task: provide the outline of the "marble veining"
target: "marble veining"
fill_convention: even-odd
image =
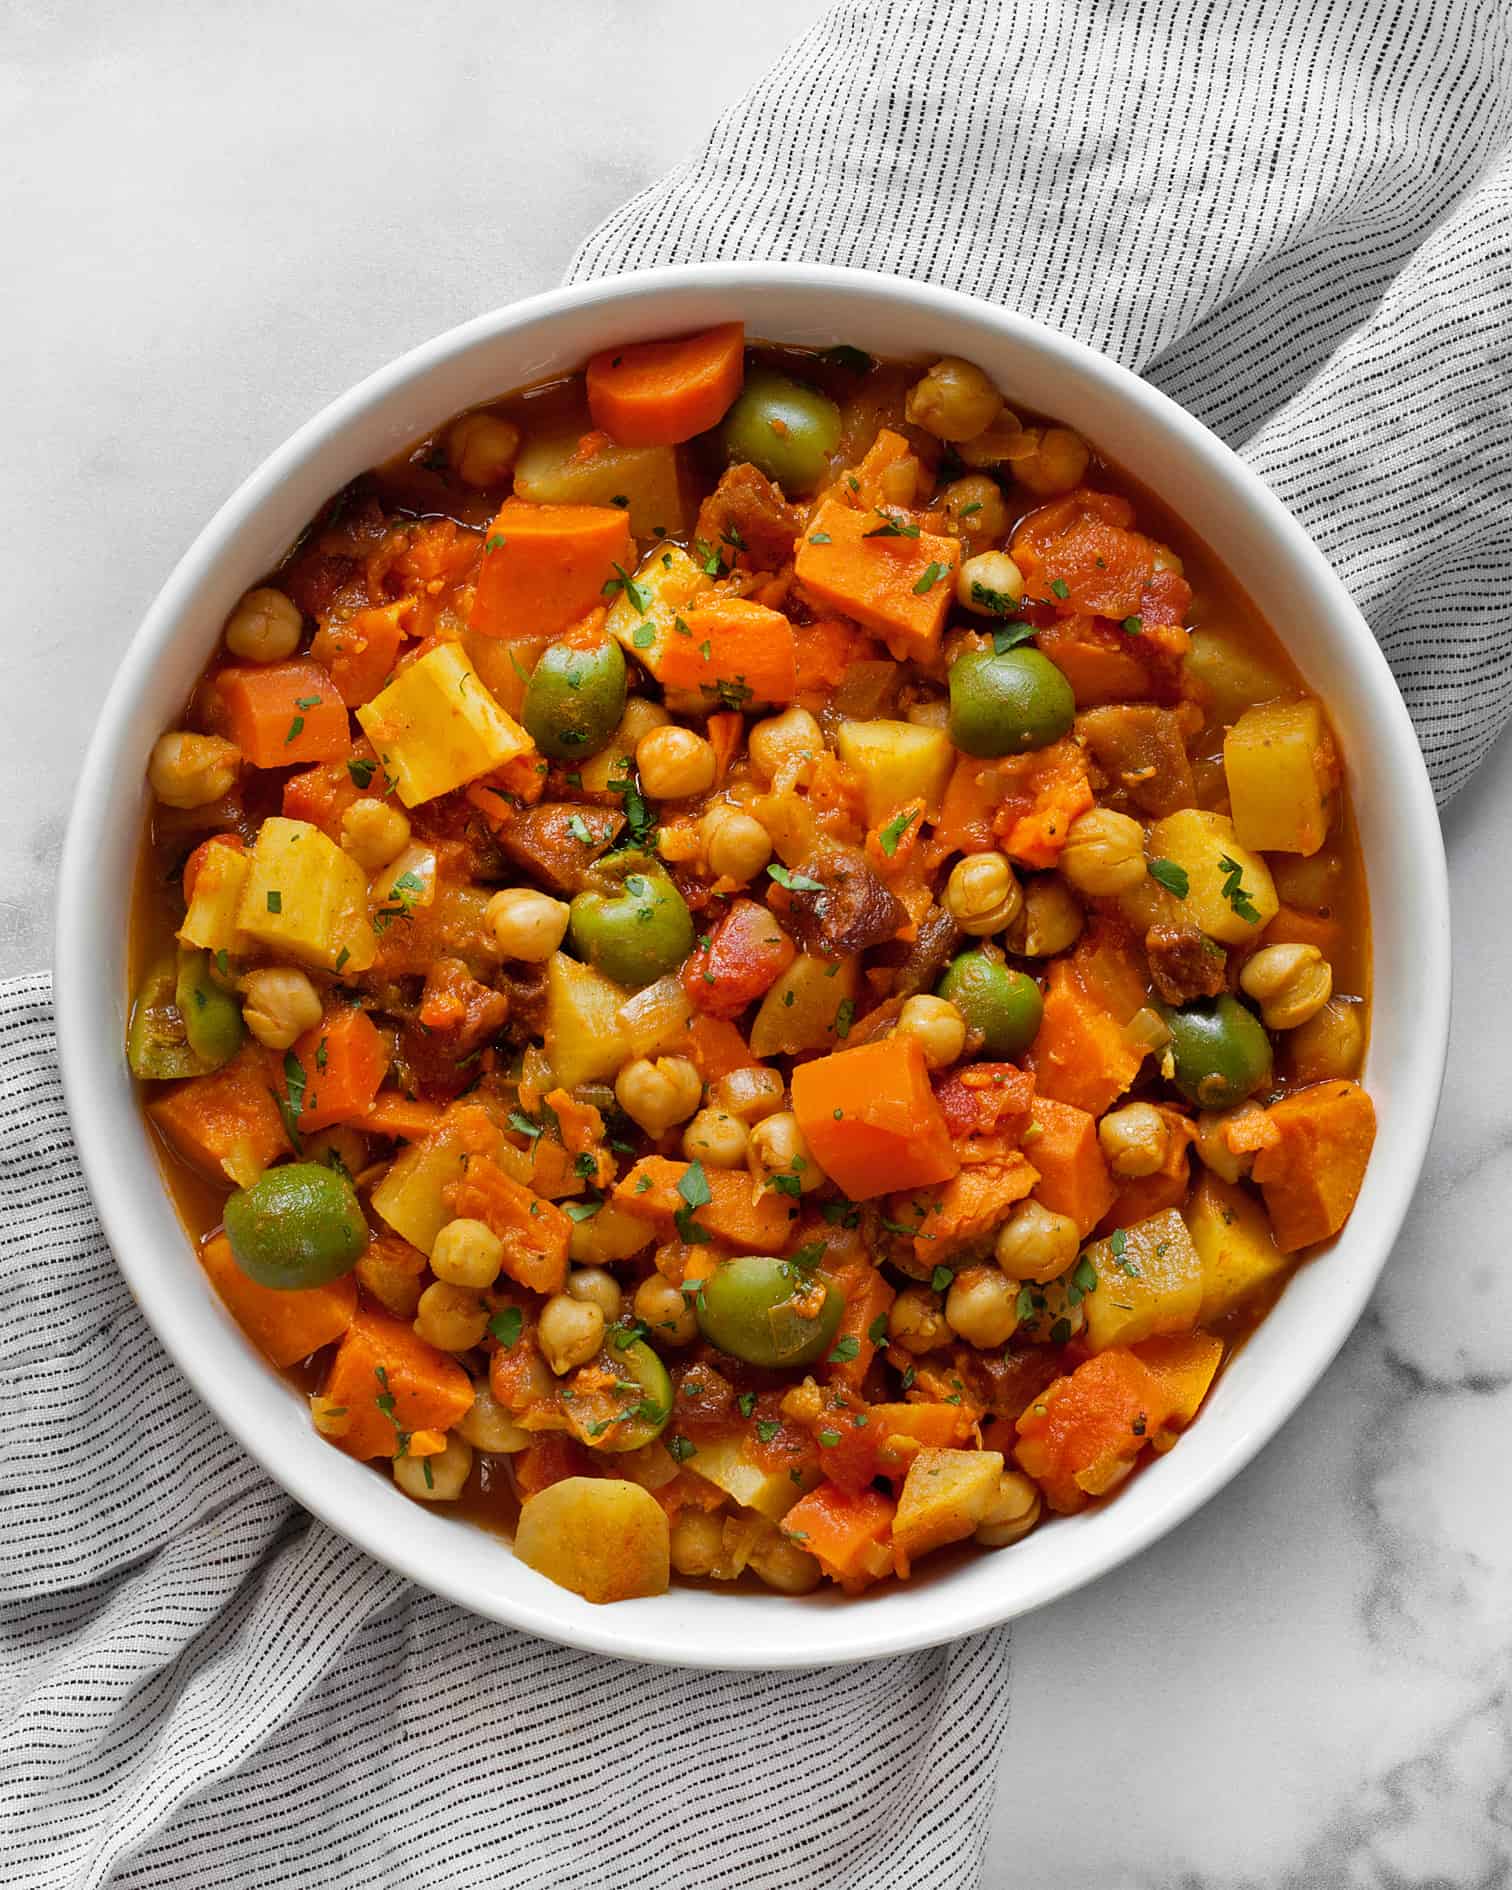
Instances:
[[[0,976],[35,968],[49,957],[52,875],[77,760],[118,651],[175,559],[230,488],[305,415],[387,357],[473,312],[556,281],[582,233],[675,161],[817,10],[817,0],[772,0],[716,33],[703,0],[575,0],[501,16],[473,0],[440,0],[420,14],[391,0],[313,8],[272,0],[256,9],[17,0],[0,26],[0,186],[11,267],[0,318],[8,374],[0,510],[11,523],[3,637],[9,714],[0,759]],[[985,1874],[992,1890],[1466,1890],[1512,1883],[1512,1265],[1505,1248],[1512,1192],[1512,1007],[1506,1002],[1512,749],[1505,741],[1445,818],[1455,904],[1457,1012],[1445,1104],[1418,1202],[1369,1312],[1318,1390],[1258,1461],[1198,1516],[1134,1564],[1017,1627],[1012,1718]]]

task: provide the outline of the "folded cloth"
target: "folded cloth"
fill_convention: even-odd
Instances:
[[[753,258],[863,266],[966,291],[1062,328],[1147,375],[1243,453],[1308,527],[1365,612],[1399,679],[1441,802],[1466,782],[1512,710],[1506,583],[1512,568],[1512,353],[1504,340],[1512,289],[1510,0],[1033,0],[846,0],[829,11],[716,127],[698,154],[610,217],[577,253],[569,281],[676,262]]]
[[[702,1674],[575,1653],[477,1618],[409,1584],[306,1515],[243,1453],[183,1380],[137,1311],[105,1245],[72,1146],[56,1063],[50,981],[43,975],[0,985],[0,1703],[0,1882],[9,1890],[179,1889],[418,1890],[627,1890],[695,1883],[716,1890],[833,1885],[855,1890],[976,1883],[1007,1703],[1007,1637],[1002,1632],[871,1665],[794,1674]]]

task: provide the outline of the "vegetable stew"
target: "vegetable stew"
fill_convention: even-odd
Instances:
[[[381,1467],[406,1494],[508,1530],[523,1561],[595,1602],[658,1593],[679,1578],[858,1593],[955,1544],[997,1550],[1109,1493],[1178,1438],[1297,1262],[1348,1219],[1372,1148],[1374,1109],[1358,1080],[1368,1027],[1369,919],[1340,756],[1326,713],[1210,551],[1086,439],[1016,406],[971,362],[914,364],[756,344],[735,325],[626,348],[464,415],[335,496],[272,575],[239,602],[179,724],[152,751],[127,1055],[203,1271],[255,1346],[298,1383],[331,1447]]]

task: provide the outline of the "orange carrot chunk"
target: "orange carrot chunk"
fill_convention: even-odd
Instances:
[[[1085,1237],[1102,1219],[1114,1202],[1117,1190],[1099,1146],[1094,1117],[1078,1107],[1037,1096],[1033,1106],[1033,1121],[1039,1131],[1027,1142],[1026,1153],[1040,1176],[1033,1195],[1050,1211],[1066,1215],[1075,1222],[1080,1236]]]
[[[795,1209],[787,1196],[772,1191],[756,1195],[754,1183],[746,1172],[711,1169],[702,1170],[710,1200],[692,1208],[687,1195],[701,1192],[688,1178],[691,1164],[653,1155],[639,1160],[614,1188],[614,1205],[642,1218],[673,1224],[680,1215],[691,1214],[692,1225],[728,1245],[753,1253],[781,1254],[790,1238]]]
[[[341,1337],[356,1313],[357,1293],[354,1278],[348,1274],[319,1287],[289,1291],[275,1291],[250,1280],[236,1263],[228,1239],[218,1234],[200,1250],[200,1261],[216,1292],[251,1341],[276,1367],[295,1365]]]
[[[1179,1400],[1169,1378],[1158,1376],[1127,1348],[1113,1348],[1090,1359],[1040,1392],[1017,1420],[1018,1441],[1015,1452],[1020,1467],[1039,1484],[1051,1509],[1071,1514],[1120,1482],[1144,1447],[1168,1421]]]
[[[743,324],[725,323],[691,336],[667,340],[654,340],[603,351],[589,361],[586,372],[587,399],[594,423],[621,446],[641,447],[678,444],[717,425],[739,393],[743,378]]]
[[[329,1010],[320,1023],[302,1035],[292,1048],[293,1064],[286,1058],[278,1074],[278,1090],[292,1109],[289,1072],[294,1069],[296,1087],[302,1076],[304,1086],[296,1123],[301,1134],[320,1130],[362,1115],[373,1103],[387,1070],[388,1060],[379,1031],[365,1012],[345,1005]]]
[[[629,566],[634,551],[626,512],[619,508],[569,504],[534,504],[511,497],[487,529],[469,626],[483,636],[505,638],[555,636],[602,604],[604,586]]]
[[[1142,1060],[1138,1052],[1130,1048],[1119,1020],[1086,986],[1072,962],[1060,959],[1050,966],[1041,1025],[1030,1058],[1040,1095],[1075,1106],[1095,1116],[1105,1113],[1133,1081]]]
[[[742,706],[748,702],[790,704],[797,691],[796,642],[792,625],[782,613],[738,597],[724,597],[682,612],[681,621],[687,633],[677,630],[665,639],[657,659],[657,677],[664,687],[699,692],[706,700]]]
[[[401,1440],[420,1430],[449,1431],[473,1403],[473,1387],[464,1369],[452,1358],[418,1337],[410,1325],[369,1306],[360,1306],[343,1335],[323,1388],[329,1415],[346,1426],[340,1434],[329,1433],[329,1441],[355,1458],[397,1457]]]
[[[344,759],[352,746],[347,710],[327,671],[312,661],[292,661],[257,667],[232,667],[221,671],[214,685],[228,736],[252,766],[271,769]]]
[[[862,511],[834,499],[823,504],[798,542],[794,573],[809,598],[821,610],[838,612],[883,638],[896,658],[928,657],[937,646],[954,592],[959,541],[923,531],[910,535],[883,513]]]
[[[889,1498],[872,1489],[849,1493],[826,1481],[789,1509],[781,1525],[784,1534],[818,1559],[826,1575],[850,1588],[859,1588],[893,1570],[889,1542],[895,1505]]]
[[[1344,1225],[1358,1196],[1375,1136],[1375,1109],[1367,1092],[1354,1082],[1332,1081],[1316,1084],[1284,1097],[1267,1111],[1268,1123],[1279,1132],[1276,1139],[1256,1154],[1252,1172],[1263,1193],[1278,1245],[1283,1252],[1292,1252],[1330,1237]]]
[[[801,1132],[820,1168],[853,1200],[949,1180],[960,1165],[929,1082],[922,1050],[914,1038],[895,1034],[875,1042],[841,1050],[798,1066],[792,1074],[792,1102]]]

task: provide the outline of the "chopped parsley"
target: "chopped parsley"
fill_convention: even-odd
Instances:
[[[1051,592],[1057,599],[1064,600],[1068,599],[1070,594],[1068,585],[1063,579],[1057,578],[1051,582],[1049,588]]]
[[[570,816],[568,823],[569,832],[581,845],[590,846],[594,844],[594,835],[584,819],[580,814],[575,813]]]
[[[767,874],[778,884],[791,892],[823,892],[825,888],[822,882],[802,872],[793,872],[780,863],[773,863],[767,866]]]
[[[779,1420],[767,1419],[757,1420],[756,1431],[758,1441],[764,1444],[769,1443],[777,1436],[782,1427]]]
[[[823,532],[819,532],[810,535],[808,540],[809,544],[819,545],[832,543],[832,539],[830,534]]]
[[[1147,863],[1147,872],[1155,882],[1179,899],[1185,899],[1189,891],[1189,877],[1186,869],[1170,859],[1160,858]]]
[[[853,1335],[847,1335],[839,1340],[828,1356],[828,1363],[845,1363],[853,1360],[859,1355],[859,1340]]]
[[[615,592],[620,592],[638,614],[645,618],[650,612],[650,597],[618,563],[613,563],[612,568],[616,575],[602,586],[603,595],[612,597]]]
[[[675,1461],[681,1464],[697,1454],[695,1445],[687,1438],[680,1433],[673,1433],[667,1441],[666,1448]]]
[[[914,595],[926,595],[943,578],[948,576],[951,568],[948,564],[932,560],[912,587]]]
[[[1029,641],[1039,633],[1034,625],[1021,621],[1015,621],[995,628],[993,632],[993,644],[995,653],[1002,654]]]
[[[675,1212],[674,1219],[680,1237],[687,1244],[706,1244],[709,1238],[706,1231],[694,1223],[693,1217],[698,1208],[709,1204],[713,1197],[702,1162],[696,1159],[690,1163],[678,1182],[676,1190],[684,1205]]]
[[[651,647],[656,639],[656,630],[654,624],[648,621],[641,624],[635,629],[632,638],[633,646],[638,649],[646,649]]]
[[[895,856],[899,844],[907,830],[919,816],[919,808],[914,808],[896,814],[879,832],[879,843],[884,854],[890,858]]]
[[[267,891],[266,900],[266,905],[268,913],[277,914],[282,912],[281,893],[277,888]]]
[[[1220,890],[1236,915],[1251,925],[1258,925],[1261,914],[1243,885],[1243,867],[1226,854],[1220,856],[1219,863],[1224,875]]]
[[[920,527],[915,523],[898,521],[887,517],[882,525],[863,534],[864,539],[897,537],[916,538],[920,536]]]
[[[519,1307],[503,1307],[491,1317],[488,1323],[488,1330],[501,1346],[507,1349],[513,1347],[520,1337],[523,1325],[523,1315]]]
[[[930,1282],[931,1289],[937,1293],[945,1292],[953,1282],[955,1276],[953,1268],[943,1265],[937,1265],[932,1272]]]
[[[848,1037],[854,1020],[855,1010],[854,1000],[847,998],[842,999],[836,1011],[834,1028],[836,1036],[843,1040]]]
[[[1143,621],[1140,615],[1132,615],[1122,620],[1121,625],[1123,632],[1131,636],[1141,634],[1143,630]]]

